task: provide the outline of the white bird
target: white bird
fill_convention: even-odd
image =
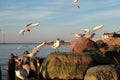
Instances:
[[[23,80],[27,79],[28,76],[30,71],[30,66],[28,64],[24,64],[21,69],[15,70],[15,73],[17,77]]]
[[[21,45],[17,47],[18,50],[24,46]]]
[[[20,65],[16,71],[15,69],[15,73],[17,77],[23,80],[27,79],[28,75],[29,75],[30,69],[29,63],[22,64],[23,60],[22,58],[17,58],[17,60],[16,60],[19,66],[19,64],[21,64],[21,68]]]
[[[61,45],[60,44],[60,40],[61,39],[57,38],[56,42],[53,43],[52,47],[56,52],[56,48],[57,50]]]
[[[78,0],[71,0],[73,1],[73,5],[74,3],[79,9],[80,7],[80,3],[79,5]]]
[[[24,29],[23,27],[22,31],[21,29],[19,33],[24,35],[24,31],[25,32],[29,31],[30,33],[30,28],[36,27],[40,24],[38,23],[31,23],[27,25],[26,25]]]
[[[90,29],[84,29],[85,35],[84,36],[85,38],[89,38],[90,39],[94,37],[96,31],[102,28],[104,25],[101,25],[94,27],[92,30],[91,32]]]
[[[40,43],[40,44],[33,48],[32,52],[26,56],[31,57],[32,57],[36,55],[37,53],[37,51],[38,53],[40,49],[44,46],[46,42],[44,41]]]
[[[24,80],[25,79],[21,73],[20,74],[20,70],[15,70],[16,77],[18,77],[20,79]],[[24,73],[28,73],[24,70],[22,72],[24,71]]]
[[[82,38],[84,35],[84,34],[72,33],[74,37],[78,38]]]

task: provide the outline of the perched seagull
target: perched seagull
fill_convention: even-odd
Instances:
[[[19,33],[24,35],[24,31],[25,32],[29,31],[30,33],[30,28],[36,27],[40,24],[38,23],[31,23],[27,25],[26,25],[24,29],[20,30],[20,32]]]
[[[34,47],[31,53],[26,56],[31,57],[32,57],[36,55],[37,53],[37,51],[38,53],[40,49],[45,45],[46,41],[42,41],[44,42],[41,42],[38,46]]]
[[[24,64],[21,69],[15,70],[15,73],[17,77],[23,80],[27,79],[28,76],[30,71],[30,66],[28,64]]]
[[[79,5],[78,0],[71,0],[73,1],[73,5],[74,3],[79,9],[80,7],[80,3]]]
[[[27,79],[30,71],[30,68],[29,63],[24,63],[26,64],[21,63],[23,62],[23,59],[21,58],[17,58],[17,60],[16,60],[18,64],[17,65],[19,66],[18,69],[16,70],[15,71],[16,76],[21,79],[23,80]],[[20,64],[21,65],[19,65],[19,64]]]
[[[92,31],[91,31],[88,29],[84,29],[85,35],[84,36],[85,38],[89,38],[90,39],[94,37],[96,31],[102,28],[104,25],[100,25],[95,27],[94,27]]]
[[[57,38],[56,42],[53,43],[52,47],[56,52],[56,48],[57,50],[60,46],[60,40],[61,39]]]
[[[85,35],[83,34],[82,34],[72,33],[74,37],[79,38],[81,38]]]

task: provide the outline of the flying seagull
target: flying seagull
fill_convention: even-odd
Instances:
[[[74,37],[78,38],[82,38],[84,35],[84,34],[72,33]]]
[[[29,31],[30,33],[30,28],[36,27],[40,24],[38,23],[31,23],[27,25],[26,25],[24,29],[23,27],[22,31],[21,29],[19,33],[24,35],[24,31],[25,32]]]
[[[80,3],[79,5],[78,0],[71,0],[73,1],[73,5],[74,3],[79,9],[80,7]]]
[[[105,25],[101,25],[94,27],[92,30],[91,32],[90,29],[84,29],[85,35],[84,36],[85,38],[89,38],[90,39],[94,37],[96,31],[97,31],[103,27]]]
[[[57,38],[56,42],[53,43],[52,47],[56,52],[56,48],[57,50],[60,46],[60,40],[61,39]]]
[[[40,49],[45,45],[46,41],[41,42],[40,44],[33,48],[33,49],[31,53],[26,56],[31,57],[32,57],[36,55],[37,53],[37,51],[38,53]]]

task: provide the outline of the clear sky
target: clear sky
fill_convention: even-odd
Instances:
[[[72,35],[72,33],[83,33],[83,29],[87,28],[91,29],[95,26],[103,24],[104,26],[102,29],[97,32],[96,33],[96,37],[98,37],[102,34],[106,32],[112,32],[120,30],[120,0],[78,0],[78,1],[80,4],[80,8],[77,8],[72,2],[72,0],[0,0],[0,42],[4,42],[3,41],[5,38],[5,42],[38,42],[44,40],[49,41],[53,41],[57,39],[55,38],[59,38],[65,40],[71,40],[75,39]],[[28,32],[26,32],[24,36],[18,33],[22,29],[29,23],[38,23],[41,25],[35,28],[32,28],[30,33]]]

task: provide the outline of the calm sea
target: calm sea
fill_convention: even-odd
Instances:
[[[3,67],[7,67],[10,53],[17,54],[17,55],[22,57],[23,52],[26,50],[30,52],[31,52],[34,47],[38,45],[37,43],[6,43],[4,44],[0,44],[0,66]],[[51,47],[50,45],[47,45],[43,46],[37,54],[36,56],[41,57],[45,57],[49,54],[54,51]],[[68,45],[61,45],[61,47],[59,49],[60,52],[69,52],[70,50]],[[2,80],[6,80],[7,74],[8,73],[4,70],[2,70]],[[16,49],[21,46],[22,46],[20,49]]]

